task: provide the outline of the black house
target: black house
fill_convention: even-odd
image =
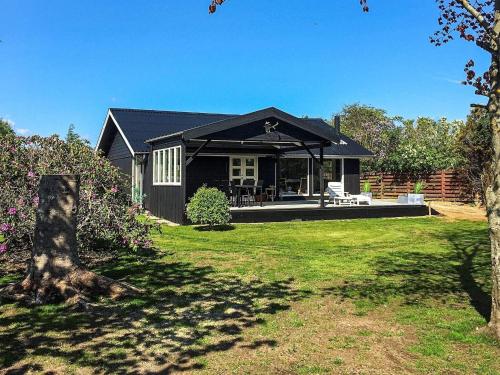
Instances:
[[[96,148],[104,153],[114,165],[130,176],[134,191],[145,196],[144,205],[153,215],[179,223],[185,223],[185,206],[189,199],[201,185],[218,186],[223,181],[233,181],[238,184],[247,179],[262,180],[264,189],[270,189],[279,201],[315,199],[324,207],[324,189],[328,182],[340,182],[345,190],[353,194],[359,193],[360,158],[373,157],[371,152],[340,132],[339,121],[333,127],[318,118],[299,118],[272,107],[243,115],[198,113],[110,108],[108,112]],[[324,179],[319,179],[322,168]]]

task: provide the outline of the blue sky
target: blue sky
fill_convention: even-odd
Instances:
[[[370,0],[371,13],[362,14],[357,0],[229,0],[214,16],[207,13],[208,0],[79,0],[0,0],[0,85],[0,116],[12,121],[18,133],[65,134],[70,123],[75,123],[77,131],[95,143],[108,107],[123,107],[213,112],[245,113],[268,106],[275,106],[298,116],[307,115],[328,118],[348,103],[359,102],[387,109],[390,113],[412,118],[421,115],[454,119],[465,118],[471,102],[482,102],[471,89],[461,85],[464,64],[471,56],[484,68],[488,57],[473,45],[458,41],[438,49],[429,43],[428,37],[436,29],[437,9],[434,0],[405,1],[399,0]]]

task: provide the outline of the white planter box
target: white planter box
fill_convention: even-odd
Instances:
[[[372,198],[373,193],[371,192],[361,192],[360,194],[364,196],[366,196],[370,198],[371,200]]]
[[[408,204],[419,205],[424,205],[424,194],[417,194],[409,193],[408,196]]]

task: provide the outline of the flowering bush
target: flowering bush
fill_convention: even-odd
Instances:
[[[31,248],[34,230],[36,209],[38,205],[38,188],[40,176],[50,174],[80,174],[80,204],[78,216],[77,232],[79,251],[92,250],[104,250],[120,246],[135,249],[151,245],[148,236],[150,224],[137,219],[142,212],[138,205],[130,205],[130,179],[126,177],[106,159],[98,155],[89,147],[81,142],[65,142],[56,136],[46,137],[35,136],[23,137],[9,135],[0,138],[0,252],[25,252]]]
[[[209,188],[202,185],[190,199],[190,201],[187,206],[187,216],[190,221],[195,224],[201,224],[208,225],[211,227],[218,225],[227,225],[231,219],[230,210],[230,202],[224,193],[215,188]]]

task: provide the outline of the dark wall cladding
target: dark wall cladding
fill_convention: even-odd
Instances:
[[[110,163],[118,168],[123,172],[131,176],[132,168],[132,155],[119,131],[115,131],[113,139],[111,145],[107,154],[107,157],[110,161]]]
[[[184,223],[185,221],[185,153],[184,146],[178,141],[168,142],[152,146],[154,150],[177,146],[181,146],[181,186],[173,185],[153,185],[153,177],[152,173],[153,159],[152,153],[149,154],[148,161],[146,165],[144,178],[143,189],[146,198],[144,204],[146,209],[150,211],[155,216],[177,223]]]
[[[360,194],[360,163],[359,159],[344,159],[344,190],[352,194]]]
[[[209,187],[218,187],[220,181],[229,180],[229,157],[207,156],[196,156],[186,169],[186,197],[188,201],[190,197],[192,197],[198,188],[205,184]]]
[[[276,162],[274,157],[260,157],[258,160],[258,179],[263,180],[264,187],[268,187],[270,185],[276,185],[275,178],[275,166]]]

